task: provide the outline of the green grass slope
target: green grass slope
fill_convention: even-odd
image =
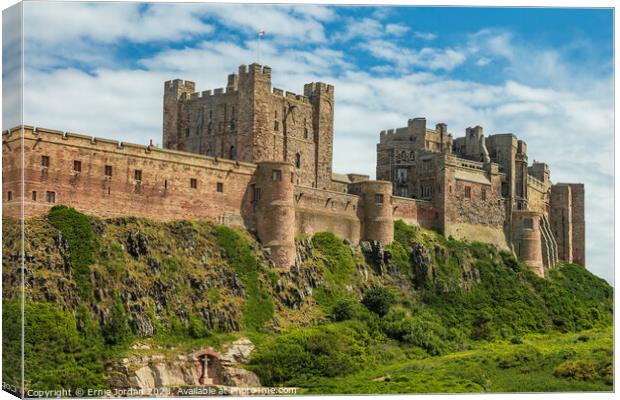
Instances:
[[[577,264],[560,264],[541,280],[511,255],[485,244],[461,242],[399,222],[395,224],[395,242],[384,249],[348,245],[330,232],[298,238],[299,265],[288,273],[275,273],[260,245],[248,232],[205,222],[176,221],[164,223],[135,218],[98,219],[58,205],[48,215],[26,221],[25,366],[27,388],[105,387],[103,365],[131,354],[148,352],[174,355],[187,350],[210,345],[216,347],[239,336],[250,337],[258,346],[247,368],[256,372],[265,386],[295,386],[308,393],[391,393],[513,391],[612,390],[612,287]],[[19,363],[19,350],[20,272],[16,259],[19,249],[15,220],[4,218],[3,247],[3,365]],[[18,368],[4,368],[3,379],[16,383]],[[137,342],[149,344],[147,351],[131,348]]]

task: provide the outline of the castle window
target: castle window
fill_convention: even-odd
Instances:
[[[55,192],[51,191],[47,191],[46,194],[46,201],[49,203],[55,203]]]
[[[45,168],[48,168],[49,166],[49,156],[47,156],[43,155],[41,159],[41,166]]]
[[[8,201],[12,201],[13,199],[13,193],[12,191],[8,191],[7,196]]]
[[[279,123],[276,119],[274,122],[274,131],[278,131],[279,129]]]
[[[104,175],[107,177],[112,177],[112,166],[110,165],[105,165],[104,170]]]
[[[231,146],[229,152],[229,157],[231,160],[235,160],[236,158],[236,150],[235,146]]]
[[[307,127],[304,127],[304,138],[307,139],[308,139],[308,131]]]
[[[375,194],[375,203],[378,204],[383,204],[384,202],[384,195],[382,194]]]
[[[487,194],[486,189],[482,189],[481,192],[481,200],[484,201],[486,200],[487,196]]]
[[[197,179],[195,178],[190,178],[190,188],[195,189],[197,188]],[[166,180],[166,184],[167,186],[167,182]]]
[[[526,218],[524,219],[523,220],[523,228],[526,229],[533,229],[533,219],[531,218]]]
[[[252,191],[253,198],[251,199],[255,202],[256,202],[260,201],[261,197],[261,188],[253,187],[253,193]]]
[[[301,166],[301,155],[298,153],[296,153],[295,158],[295,165],[298,170]]]
[[[134,179],[137,181],[141,181],[142,179],[142,171],[140,170],[135,170],[134,175]]]
[[[464,189],[464,197],[467,198],[471,198],[471,187],[467,186]]]
[[[221,182],[217,182],[216,189],[218,193],[223,193],[224,189],[224,184]]]
[[[273,170],[272,173],[272,181],[276,182],[282,180],[282,171],[280,170]]]
[[[428,184],[424,184],[422,185],[421,186],[421,197],[424,198],[431,198],[433,190],[432,189],[432,185]]]
[[[37,193],[36,191],[32,191],[32,200],[35,201],[37,200]]]
[[[74,164],[73,168],[75,172],[81,172],[81,161],[74,160]]]
[[[164,189],[167,190],[168,188],[168,181],[166,178],[164,181]]]

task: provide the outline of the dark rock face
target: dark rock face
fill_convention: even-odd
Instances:
[[[435,279],[435,271],[433,267],[432,257],[427,248],[418,243],[415,243],[412,248],[411,257],[411,262],[413,282],[416,289],[422,289],[429,278],[434,281]]]
[[[371,265],[377,274],[381,276],[391,269],[390,267],[392,255],[389,251],[383,248],[380,242],[376,241],[364,241],[360,243],[360,247],[366,259],[367,263]]]
[[[127,238],[127,250],[129,254],[135,258],[137,258],[142,255],[144,256],[149,253],[148,248],[148,240],[141,232],[137,231],[129,231]]]

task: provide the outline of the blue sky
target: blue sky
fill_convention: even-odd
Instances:
[[[255,5],[25,2],[24,6],[25,44],[24,121],[29,124],[140,143],[161,142],[163,80],[178,78],[194,80],[199,91],[225,86],[227,74],[237,70],[238,65],[258,61],[273,68],[273,86],[300,93],[304,83],[320,80],[336,85],[334,168],[339,172],[360,172],[374,176],[375,149],[379,130],[404,126],[408,118],[425,116],[430,126],[444,121],[453,135],[462,136],[467,126],[482,125],[486,134],[512,132],[528,143],[529,159],[550,163],[553,182],[586,182],[588,268],[611,282],[613,274],[613,14],[611,9],[587,9],[327,6],[313,5]],[[11,114],[11,102],[5,102],[3,128],[19,123]],[[15,57],[4,47],[5,80]],[[257,31],[266,30],[258,50]],[[17,35],[5,35],[5,41],[15,40]]]

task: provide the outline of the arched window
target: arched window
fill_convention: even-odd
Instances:
[[[229,159],[234,160],[236,159],[236,150],[235,146],[231,146],[230,148],[229,155]]]
[[[299,153],[296,153],[295,158],[295,165],[298,170],[301,166],[301,157]]]

